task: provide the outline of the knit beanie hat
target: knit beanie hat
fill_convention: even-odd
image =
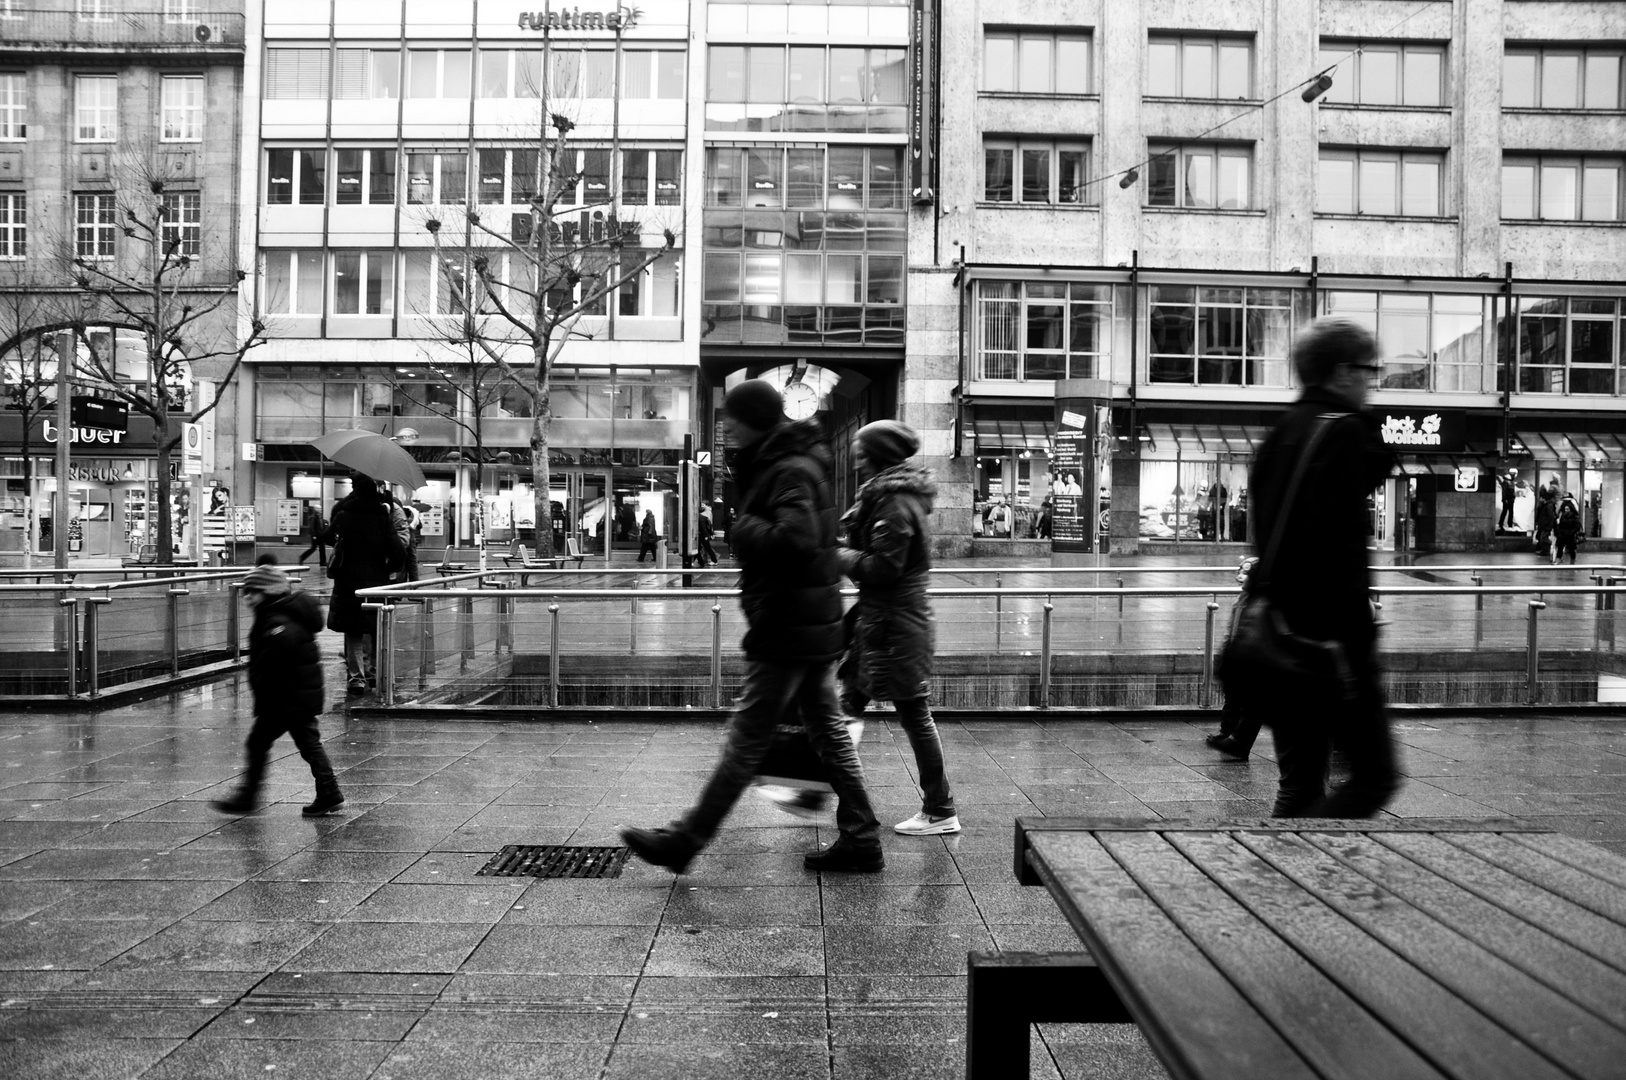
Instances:
[[[866,425],[858,431],[856,438],[874,468],[884,469],[905,461],[920,449],[920,440],[915,431],[906,425],[894,420],[881,420]]]
[[[771,382],[761,379],[751,379],[740,383],[727,392],[724,402],[725,412],[737,421],[754,430],[764,432],[771,430],[784,420],[782,395]]]
[[[291,592],[291,584],[285,572],[275,565],[261,565],[254,568],[245,578],[242,587],[245,591],[257,591],[269,596],[285,595]]]

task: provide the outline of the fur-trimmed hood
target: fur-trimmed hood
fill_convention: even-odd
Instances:
[[[932,512],[938,486],[932,471],[922,466],[907,461],[876,473],[860,487],[857,494],[855,510],[869,501],[878,501],[892,495],[907,495],[920,499],[927,514]]]

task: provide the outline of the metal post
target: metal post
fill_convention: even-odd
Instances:
[[[1053,605],[1047,600],[1043,607],[1043,628],[1041,658],[1040,709],[1046,709],[1050,707],[1051,683]]]
[[[515,607],[512,596],[505,592],[498,599],[498,622],[495,647],[495,655],[501,655],[506,647],[508,654],[513,656],[513,620]]]
[[[68,663],[68,697],[77,699],[80,694],[80,600],[76,597],[68,597],[64,600],[57,600],[57,606],[64,608],[63,615],[67,620],[63,641],[67,641],[67,648],[63,653]]]
[[[167,592],[168,598],[168,625],[167,632],[171,672],[173,676],[178,676],[180,669],[180,643],[179,639],[180,607],[180,597],[189,595],[190,589],[171,587]]]
[[[1475,626],[1474,643],[1476,647],[1481,646],[1483,639],[1483,616],[1484,608],[1482,592],[1476,592],[1475,601]],[[1477,589],[1483,585],[1483,581],[1478,572],[1474,571],[1470,577]]]
[[[1120,616],[1124,614],[1124,598],[1121,592],[1118,598],[1118,612]],[[1125,588],[1125,580],[1121,572],[1117,579],[1117,586],[1120,591]]]
[[[1211,600],[1206,606],[1205,644],[1203,658],[1201,695],[1200,706],[1205,709],[1212,707],[1212,691],[1214,671],[1215,621],[1216,613],[1219,607],[1217,601]]]
[[[475,653],[473,607],[473,598],[468,596],[459,597],[460,632],[461,652],[464,671],[473,659]]]
[[[387,707],[394,705],[395,614],[396,610],[394,603],[385,603],[378,614],[378,634],[376,644],[375,669],[382,704]]]
[[[227,617],[227,637],[233,661],[237,662],[241,660],[240,619],[241,581],[228,582],[229,603]]]
[[[1529,605],[1529,614],[1527,624],[1527,704],[1534,705],[1538,702],[1539,688],[1538,670],[1539,666],[1539,644],[1538,613],[1547,606],[1542,600],[1530,600]]]
[[[712,707],[716,709],[722,709],[721,646],[721,605],[720,600],[715,600],[712,609],[711,676],[711,685]]]
[[[1000,651],[1002,634],[1002,573],[996,573],[995,580],[996,593],[996,623],[995,627],[996,647],[996,653]]]
[[[85,624],[85,638],[86,664],[88,671],[88,695],[92,698],[97,697],[99,692],[99,613],[101,606],[111,603],[111,597],[91,597],[86,599]]]
[[[560,608],[556,600],[549,605],[550,621],[550,629],[549,708],[559,708],[561,683],[559,670],[560,652]]]

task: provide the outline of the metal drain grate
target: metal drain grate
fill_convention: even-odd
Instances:
[[[629,854],[628,848],[555,845],[507,845],[476,872],[481,876],[531,876],[541,878],[615,878],[620,876]]]

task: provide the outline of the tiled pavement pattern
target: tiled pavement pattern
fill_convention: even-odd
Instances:
[[[815,877],[799,859],[834,830],[795,822],[748,795],[712,848],[680,879],[634,861],[620,880],[526,882],[475,877],[486,855],[506,843],[613,843],[617,823],[661,823],[691,797],[718,749],[716,723],[550,722],[519,724],[323,721],[351,808],[334,819],[302,820],[310,779],[289,742],[279,743],[267,809],[236,821],[212,813],[205,801],[230,789],[249,718],[245,691],[233,681],[98,715],[0,715],[0,1076],[15,1080],[92,1077],[455,1080],[459,1078],[947,1078],[963,1074],[964,957],[969,948],[1060,949],[1077,945],[1045,894],[1011,883],[1011,819],[1020,814],[1261,814],[1274,787],[1270,758],[1224,764],[1202,745],[1199,726],[1154,718],[1044,722],[1015,717],[946,723],[947,759],[968,828],[957,838],[886,838],[888,869],[876,878]],[[1402,719],[1408,786],[1393,811],[1401,816],[1520,816],[1626,852],[1626,719],[1591,718]],[[1052,1026],[1035,1035],[1035,1077],[1157,1077],[1163,1072],[1132,1027]],[[879,721],[868,727],[861,754],[884,823],[917,809],[906,739]]]

